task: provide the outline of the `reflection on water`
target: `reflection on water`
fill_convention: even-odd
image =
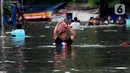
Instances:
[[[71,60],[71,52],[72,54],[71,49],[72,51],[71,47],[70,47],[56,46],[56,49],[54,57],[54,64],[55,70],[53,70],[54,72],[59,71],[65,73],[65,72],[69,72],[69,65],[67,65],[67,62],[70,58]]]
[[[27,38],[13,38],[5,37],[4,42],[4,48],[0,48],[0,72],[6,71],[4,72],[9,73],[66,73],[116,73],[130,73],[130,57],[129,59],[130,51],[130,46],[121,46],[122,41],[130,41],[130,31],[129,31],[122,27],[112,27],[92,28],[86,28],[83,30],[76,30],[76,38],[72,46],[73,47],[64,47],[54,46],[54,42],[52,34],[53,34],[53,24],[48,24],[50,25],[44,24],[26,24],[25,27],[26,34]],[[46,25],[50,27],[48,29]]]
[[[24,42],[24,38],[7,38],[7,40],[4,42],[6,42],[5,44],[7,47],[8,43],[6,41],[8,40],[9,43],[10,41],[10,45],[12,45],[12,48],[3,48],[3,52],[2,50],[1,55],[0,57],[2,60],[0,62],[1,65],[0,70],[3,71],[3,70],[7,73],[24,73],[22,71],[23,67],[24,57],[22,49],[23,49]],[[13,70],[14,69],[16,70]]]

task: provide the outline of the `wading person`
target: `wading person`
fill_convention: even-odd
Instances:
[[[56,45],[67,46],[71,46],[71,45],[75,38],[76,33],[74,32],[72,28],[71,29],[69,25],[63,25],[59,27],[59,25],[60,25],[62,24],[57,24],[54,29],[53,34]],[[67,33],[68,29],[71,34],[69,38],[67,38]],[[58,28],[63,28],[59,30],[58,29]],[[59,31],[60,31],[60,32],[59,33]]]
[[[22,30],[22,24],[17,24],[16,27],[16,29],[11,31],[12,32],[6,32],[6,34],[10,34],[12,38],[13,37],[16,37],[25,38],[25,32],[23,28]]]

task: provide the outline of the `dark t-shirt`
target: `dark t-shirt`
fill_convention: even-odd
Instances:
[[[62,41],[58,36],[55,41],[56,45],[58,45],[65,46],[63,45],[67,46],[71,46],[71,45],[73,41],[72,42],[71,38],[67,38],[69,39]]]
[[[88,22],[88,26],[90,26],[94,24],[92,22]]]

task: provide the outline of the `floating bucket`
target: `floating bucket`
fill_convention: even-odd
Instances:
[[[126,19],[126,27],[129,28],[130,28],[130,19]]]
[[[130,42],[122,42],[122,46],[129,46],[130,44]]]

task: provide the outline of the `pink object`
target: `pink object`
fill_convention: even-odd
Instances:
[[[57,29],[59,33],[67,31],[67,24],[63,21],[58,23],[58,28]]]

